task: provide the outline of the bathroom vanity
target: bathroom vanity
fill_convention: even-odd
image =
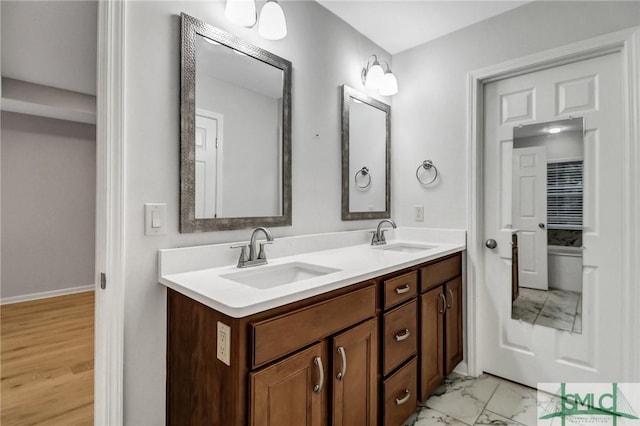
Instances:
[[[161,281],[167,288],[167,424],[260,425],[402,425],[416,410],[418,401],[426,398],[462,359],[462,264],[463,242],[435,244],[394,239],[385,247],[373,247],[363,244],[276,258],[267,265],[243,270],[230,266],[174,273],[162,265],[173,253],[161,253]],[[258,275],[249,270],[263,271],[267,283],[289,268],[314,270],[313,265],[324,273],[289,284],[276,284],[271,288],[260,288]],[[220,304],[223,295],[203,294],[201,284],[210,287],[236,286],[244,302]],[[271,300],[269,293],[281,295],[276,301]],[[289,294],[294,287],[297,291],[295,297]]]

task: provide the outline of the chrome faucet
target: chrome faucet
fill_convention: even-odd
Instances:
[[[270,231],[263,227],[259,227],[254,229],[251,236],[250,242],[248,246],[243,244],[231,246],[231,248],[241,248],[241,251],[237,266],[238,268],[242,268],[267,264],[266,252],[264,246],[268,244],[273,244],[274,239]],[[257,237],[261,231],[266,237],[266,241],[259,243],[260,247],[258,252],[257,247]],[[247,258],[247,246],[250,252]]]
[[[388,230],[382,228],[383,223],[389,223],[394,229],[398,227],[395,222],[390,219],[382,219],[377,226],[376,231],[370,231],[374,234],[371,241],[371,245],[377,246],[378,245],[382,245],[386,244],[385,234],[384,233]]]

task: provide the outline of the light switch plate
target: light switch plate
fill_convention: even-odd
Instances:
[[[167,235],[167,207],[166,203],[145,203],[145,235]]]
[[[424,220],[424,206],[422,205],[418,205],[414,206],[414,220],[418,222],[423,222]]]

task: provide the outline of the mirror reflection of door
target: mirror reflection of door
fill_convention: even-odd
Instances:
[[[542,325],[581,334],[582,272],[583,161],[584,156],[583,131],[583,120],[579,118],[522,126],[514,128],[512,160],[512,223],[516,258],[513,263],[514,297],[512,308],[512,318],[538,325]]]
[[[548,290],[547,255],[547,235],[545,227],[547,212],[547,186],[546,175],[547,151],[545,146],[538,146],[516,149],[514,144],[513,157],[513,210],[512,223],[514,230],[517,230],[519,253],[519,286],[541,290]]]
[[[198,110],[196,115],[195,126],[195,172],[196,176],[195,213],[196,218],[220,217],[222,210],[222,183],[223,175],[222,171],[223,157],[223,115],[208,111]]]

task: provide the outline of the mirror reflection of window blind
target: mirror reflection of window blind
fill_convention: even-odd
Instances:
[[[548,227],[552,229],[582,229],[583,203],[583,161],[570,161],[568,162],[547,163],[547,215]]]

